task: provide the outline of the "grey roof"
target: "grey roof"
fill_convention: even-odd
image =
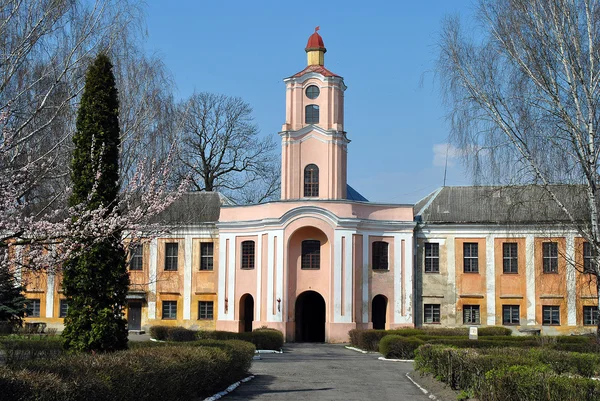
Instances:
[[[213,222],[217,222],[219,218],[221,206],[232,203],[226,197],[217,192],[189,192],[184,194],[171,204],[168,208],[152,219],[152,222],[168,225],[192,225]]]
[[[415,206],[415,219],[424,223],[480,223],[503,224],[554,223],[569,222],[567,215],[562,211],[544,188],[538,185],[523,185],[521,186],[477,186],[443,187],[422,199]],[[573,215],[575,219],[583,221],[589,216],[584,186],[579,185],[552,185],[548,187],[567,208]]]
[[[357,191],[349,185],[347,183],[347,197],[346,195],[347,200],[358,201],[364,202],[368,202],[368,200],[362,195]]]

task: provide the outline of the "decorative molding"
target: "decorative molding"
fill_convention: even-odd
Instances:
[[[543,299],[564,299],[565,297],[564,295],[556,294],[543,294],[538,298]]]
[[[515,294],[509,294],[505,295],[500,295],[499,298],[502,299],[523,299],[524,297],[523,295]]]
[[[459,298],[475,298],[482,299],[486,297],[482,294],[461,294],[460,293]]]

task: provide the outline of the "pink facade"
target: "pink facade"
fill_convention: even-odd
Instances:
[[[304,70],[286,79],[286,119],[281,132],[282,152],[281,201],[251,206],[222,207],[218,224],[220,248],[217,329],[243,331],[265,326],[282,330],[287,341],[315,341],[344,342],[348,340],[348,330],[355,328],[412,326],[413,212],[411,205],[386,205],[348,199],[347,174],[347,153],[349,141],[344,130],[344,93],[346,89],[343,79],[327,70],[323,65],[325,49],[317,32],[311,36],[306,50],[309,64]]]

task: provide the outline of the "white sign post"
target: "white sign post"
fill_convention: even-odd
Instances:
[[[471,326],[469,329],[469,339],[473,340],[477,340],[478,338],[478,328],[475,326]]]

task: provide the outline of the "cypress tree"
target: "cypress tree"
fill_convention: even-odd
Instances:
[[[63,334],[65,347],[74,351],[93,351],[106,352],[127,348],[127,334],[126,321],[123,314],[129,282],[125,254],[119,233],[112,237],[100,240],[93,238],[80,238],[86,246],[84,253],[65,262],[63,277],[63,288],[69,306]],[[71,165],[71,177],[73,185],[73,192],[69,200],[70,205],[86,204],[89,210],[104,206],[114,207],[118,199],[119,189],[119,159],[120,137],[118,117],[119,111],[118,96],[111,62],[105,54],[99,54],[88,70],[76,122],[76,132],[73,137],[74,147]]]
[[[26,301],[25,297],[23,296],[24,288],[20,285],[18,283],[13,273],[8,267],[0,265],[0,322],[9,322],[12,324],[20,326],[26,309],[25,305]]]

